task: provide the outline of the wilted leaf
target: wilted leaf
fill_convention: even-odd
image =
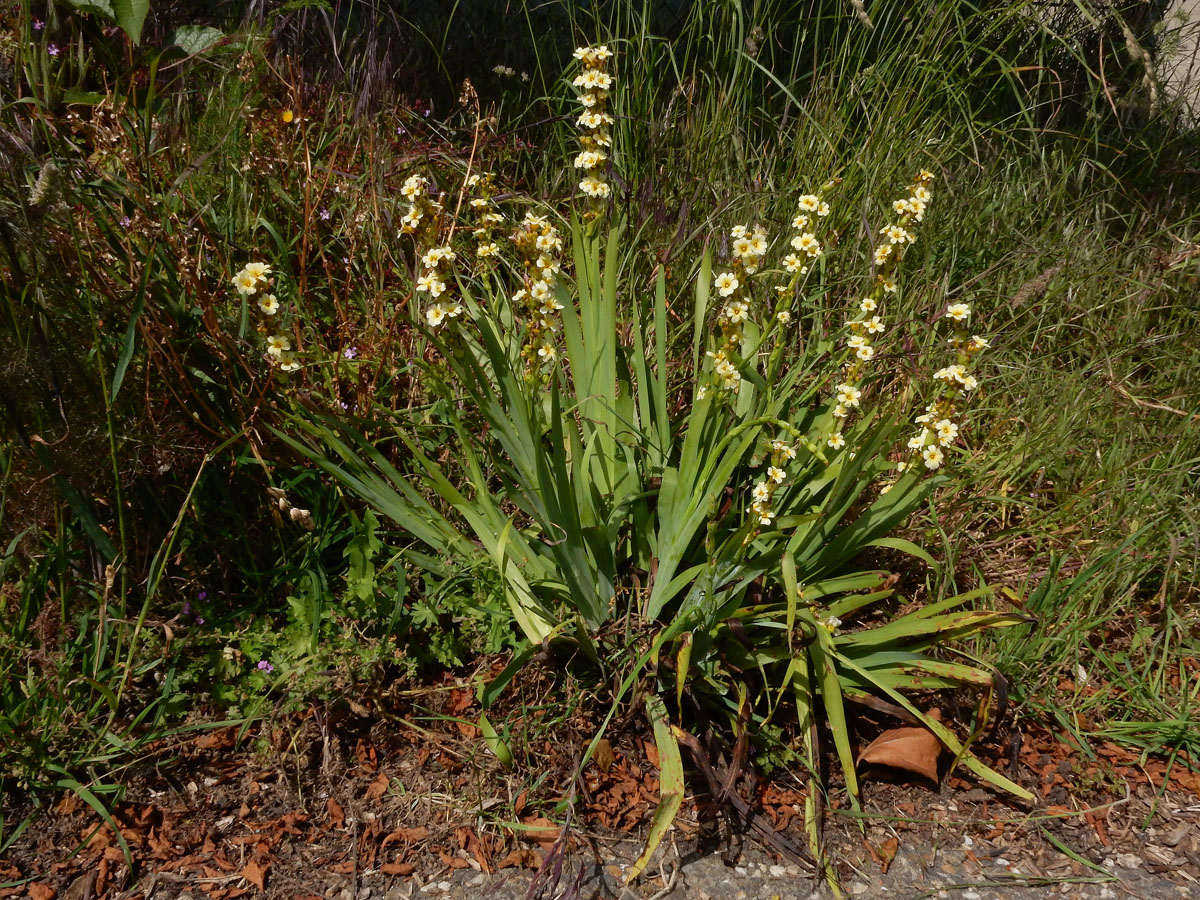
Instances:
[[[615,761],[615,756],[610,742],[606,739],[601,738],[597,743],[595,751],[593,755],[593,760],[598,769],[603,773],[607,773]]]
[[[265,890],[264,883],[268,867],[271,863],[253,859],[242,870],[241,875],[246,881],[252,884],[261,891]]]
[[[374,800],[383,796],[386,792],[390,783],[388,776],[381,773],[372,782],[365,791],[365,799],[370,800]]]
[[[338,802],[331,796],[327,801],[327,809],[332,823],[335,828],[343,828],[345,821],[345,816],[344,811]]]
[[[413,864],[405,862],[394,862],[385,864],[381,866],[380,870],[383,874],[405,876],[412,874],[415,868]]]
[[[546,817],[531,817],[522,822],[526,826],[522,833],[521,837],[541,844],[552,844],[558,839],[560,832],[560,827]]]
[[[51,886],[44,883],[39,882],[28,885],[29,896],[34,900],[51,900],[55,897],[56,893],[55,889]]]
[[[860,753],[858,761],[912,771],[933,781],[938,782],[938,760],[941,750],[941,743],[933,733],[923,728],[912,726],[904,726],[883,732]]]

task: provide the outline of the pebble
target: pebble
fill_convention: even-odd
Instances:
[[[780,865],[771,865],[768,870],[770,875],[775,878],[780,878],[788,874],[786,868]]]
[[[1117,864],[1123,868],[1130,869],[1140,869],[1142,866],[1142,861],[1139,856],[1132,854],[1124,853],[1126,854],[1119,854],[1116,858]]]

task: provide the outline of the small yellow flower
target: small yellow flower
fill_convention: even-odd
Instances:
[[[257,279],[247,273],[243,270],[235,275],[233,280],[233,284],[238,294],[244,296],[250,296],[256,293],[257,289]]]
[[[797,206],[801,210],[807,212],[818,212],[821,204],[819,197],[812,194],[807,194],[798,198]]]
[[[293,111],[290,109],[284,109],[281,114],[281,119],[284,124],[288,124],[292,123],[295,117]]]
[[[731,272],[726,272],[718,275],[714,281],[714,286],[717,290],[720,296],[725,297],[731,296],[738,288],[740,283],[737,277]]]
[[[931,470],[937,469],[942,463],[944,459],[944,455],[941,449],[936,446],[925,447],[921,454],[924,460],[925,467]]]
[[[864,345],[857,347],[855,352],[858,359],[864,361],[869,361],[875,356],[875,348],[868,344],[864,344]]]
[[[278,358],[278,364],[281,371],[286,372],[291,372],[300,368],[300,364],[297,359],[295,354],[289,350],[281,353]],[[295,512],[294,508],[291,512]]]
[[[579,186],[580,190],[585,194],[591,197],[601,199],[607,199],[611,194],[611,189],[609,184],[604,180],[600,178],[590,176],[580,181]]]
[[[969,305],[965,303],[954,303],[947,307],[946,315],[953,320],[961,322],[969,318],[971,313]]]
[[[934,425],[939,443],[943,446],[949,446],[956,438],[959,432],[959,426],[948,419],[941,419]]]
[[[431,328],[437,328],[443,323],[447,316],[448,310],[441,302],[433,304],[427,308],[425,314],[427,322]]]
[[[786,310],[781,310],[776,314],[776,318],[780,325],[786,325],[790,323],[792,319],[790,312]]]
[[[767,476],[769,480],[777,485],[782,484],[786,478],[786,472],[782,469],[775,466],[770,466],[767,470]]]
[[[881,333],[886,329],[882,320],[877,314],[870,319],[864,322],[863,326],[869,334],[874,334]]]
[[[841,433],[835,433],[830,436],[826,442],[828,447],[835,449],[841,449],[845,444],[845,439]]]
[[[259,308],[264,314],[273,316],[279,311],[280,305],[274,294],[264,294],[259,298],[258,303]]]
[[[546,361],[553,361],[557,355],[557,350],[552,344],[544,343],[539,346],[537,353],[539,357]]]
[[[877,302],[871,298],[864,298],[860,303],[860,310],[864,313],[874,312],[877,308]]]
[[[860,406],[861,390],[854,386],[849,384],[842,384],[837,386],[837,397],[839,405],[847,407],[855,407]]]
[[[290,350],[291,346],[289,338],[285,335],[272,335],[267,338],[267,351],[271,356],[279,357],[286,351]]]

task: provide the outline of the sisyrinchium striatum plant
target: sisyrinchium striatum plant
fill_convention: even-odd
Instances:
[[[987,587],[897,613],[896,578],[873,562],[881,548],[932,564],[929,553],[895,533],[935,488],[958,440],[964,403],[979,386],[972,364],[988,342],[967,330],[971,309],[959,302],[944,309],[954,360],[925,384],[897,375],[888,350],[887,308],[932,197],[933,174],[922,170],[891,207],[861,279],[840,285],[850,311],[840,327],[801,329],[806,298],[821,290],[833,252],[843,253],[842,272],[853,268],[827,223],[838,180],[798,196],[787,236],[777,241],[761,225],[743,224],[707,244],[693,264],[689,298],[671,297],[663,265],[647,277],[629,249],[642,239],[615,210],[608,98],[615,85],[607,46],[578,49],[579,201],[565,219],[498,190],[493,176],[468,170],[457,198],[418,174],[404,184],[399,240],[407,246],[425,351],[413,359],[418,400],[407,410],[376,406],[355,420],[331,404],[299,404],[281,438],[410,536],[407,560],[432,583],[484,565],[501,581],[508,610],[527,642],[500,676],[480,689],[485,709],[536,651],[546,650],[613,683],[613,708],[639,696],[660,747],[662,799],[645,852],[628,875],[636,878],[670,825],[684,793],[680,742],[691,748],[693,722],[722,722],[731,744],[748,731],[768,735],[789,717],[810,786],[805,823],[814,853],[819,859],[820,735],[829,734],[853,809],[860,803],[848,702],[871,702],[930,729],[961,764],[992,785],[1026,799],[1029,793],[976,759],[950,726],[925,713],[913,693],[968,685],[990,696],[994,674],[948,647],[959,638],[1028,621],[1017,614],[976,608]],[[911,398],[923,394],[926,405],[910,432]],[[484,735],[498,741],[484,715]]]

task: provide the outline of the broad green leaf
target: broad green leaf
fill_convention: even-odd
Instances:
[[[142,28],[149,10],[150,0],[111,0],[114,17],[118,26],[124,31],[135,45],[140,44]]]
[[[170,37],[170,42],[181,49],[187,56],[194,56],[210,48],[223,39],[226,35],[220,29],[209,26],[185,25],[177,28]]]

